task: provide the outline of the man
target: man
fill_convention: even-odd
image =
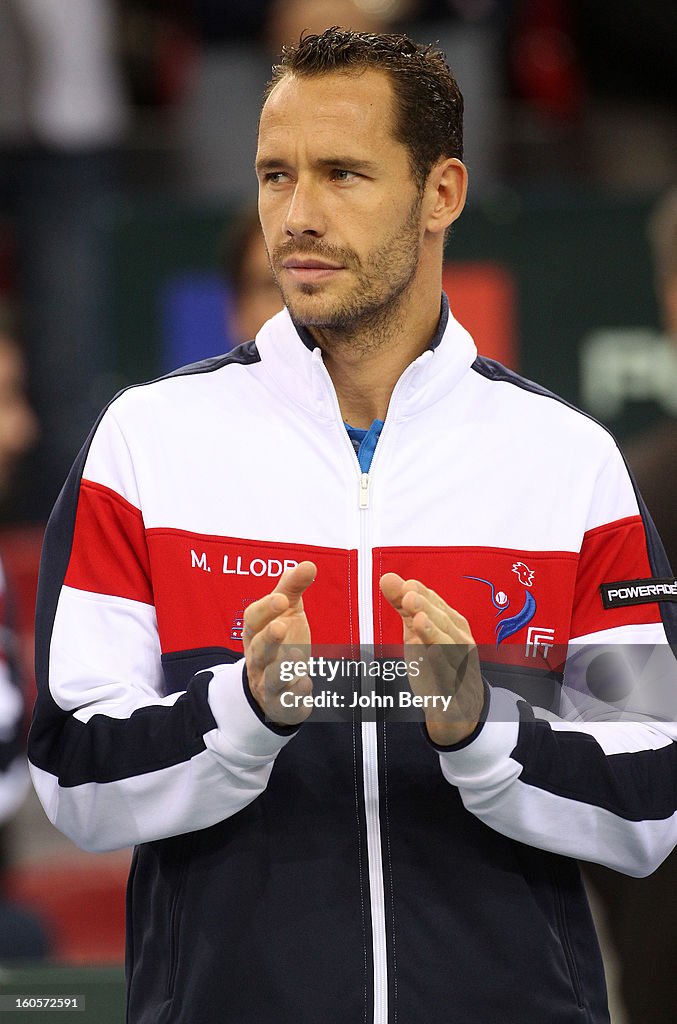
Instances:
[[[137,843],[129,890],[129,1019],[134,1022],[327,1022],[599,1022],[608,1020],[602,968],[574,856],[597,860],[636,874],[652,870],[675,842],[675,728],[668,723],[539,721],[516,689],[531,686],[535,704],[550,703],[552,645],[607,639],[665,645],[671,602],[632,603],[615,593],[604,607],[598,588],[667,574],[619,454],[607,432],[541,389],[482,359],[440,295],[443,239],[465,202],[461,95],[441,55],[399,36],[363,35],[332,29],[286,52],[262,106],[257,161],[263,234],[287,308],[237,351],[123,393],[105,411],[67,483],[47,532],[37,626],[39,694],[31,740],[34,779],[53,822],[89,849]],[[332,723],[308,706],[328,688],[308,678],[308,652],[342,649],[345,666],[374,644],[375,660],[405,639],[412,696],[425,706],[425,725],[389,718],[361,679]],[[574,670],[567,700],[588,710],[593,699]],[[489,652],[480,673],[475,641]]]

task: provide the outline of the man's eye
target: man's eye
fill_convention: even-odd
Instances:
[[[286,177],[285,173],[281,171],[276,172],[269,172],[265,174],[264,180],[272,184],[278,184],[282,182]]]
[[[344,169],[336,168],[333,172],[333,176],[335,180],[342,181],[349,181],[357,177],[356,172]]]

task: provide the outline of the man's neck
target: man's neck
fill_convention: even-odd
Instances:
[[[437,301],[416,310],[409,311],[409,315],[394,317],[385,326],[381,325],[377,332],[361,331],[359,337],[334,337],[318,328],[313,328],[312,335],[323,350],[323,359],[336,391],[343,419],[352,426],[367,429],[374,419],[385,419],[391,396],[397,382],[407,367],[428,348],[438,328],[440,309],[439,292]]]

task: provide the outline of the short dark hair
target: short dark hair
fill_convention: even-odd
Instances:
[[[264,92],[264,103],[278,82],[289,76],[310,77],[335,72],[359,72],[371,68],[384,71],[392,82],[395,98],[395,137],[408,148],[413,173],[419,187],[423,187],[434,164],[442,157],[463,158],[463,97],[443,53],[432,44],[417,44],[404,34],[377,34],[358,32],[332,27],[317,35],[313,34],[302,37],[297,45],[284,47],[278,64],[274,65],[272,77]]]

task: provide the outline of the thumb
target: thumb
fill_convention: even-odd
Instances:
[[[305,560],[283,573],[272,593],[282,593],[288,598],[290,605],[299,600],[304,592],[315,580],[317,573],[317,566],[311,561]]]
[[[403,596],[404,579],[395,572],[390,572],[383,575],[380,580],[380,588],[382,593],[385,598],[396,610],[401,612],[401,603]]]

